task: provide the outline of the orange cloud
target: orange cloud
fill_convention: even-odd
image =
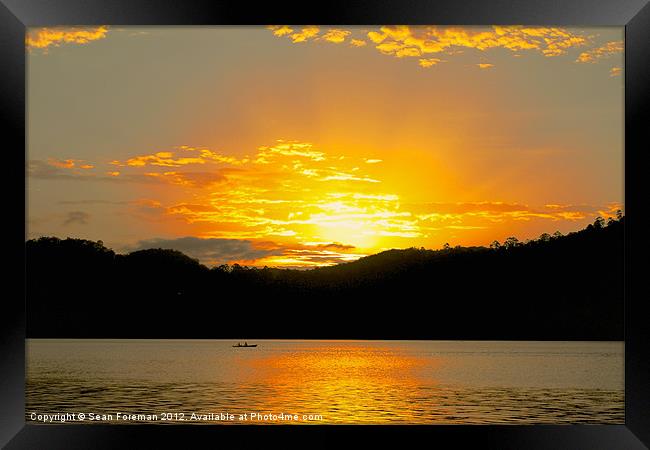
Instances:
[[[610,76],[613,77],[618,76],[622,74],[622,68],[620,67],[612,67],[610,70]]]
[[[72,168],[76,165],[75,164],[74,160],[70,159],[66,160],[58,160],[51,158],[47,162],[52,166],[62,168]]]
[[[494,66],[494,64],[488,63],[478,63],[477,66],[481,69],[486,69],[493,68]]]
[[[611,41],[599,47],[589,51],[581,53],[576,61],[584,63],[594,63],[598,60],[602,58],[606,58],[618,53],[624,52],[624,41],[620,40],[621,41]]]
[[[48,158],[48,164],[54,167],[69,169],[75,168],[84,169],[91,169],[95,167],[91,164],[85,164],[82,160],[68,159],[64,160],[60,160],[53,158]],[[82,163],[84,164],[78,164]]]
[[[359,39],[351,39],[350,44],[353,46],[358,47],[362,47],[367,45],[367,43],[365,40]]]
[[[224,175],[216,171],[208,172],[181,172],[170,171],[166,172],[148,172],[143,175],[168,183],[181,186],[194,187],[208,187],[223,182],[225,179]]]
[[[108,31],[108,26],[101,26],[97,27],[79,27],[65,28],[61,27],[49,28],[30,28],[26,37],[26,45],[29,50],[36,49],[41,49],[45,50],[52,46],[57,47],[63,44],[86,44],[93,41],[105,38]]]

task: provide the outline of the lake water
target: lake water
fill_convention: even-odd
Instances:
[[[31,423],[62,423],[63,413],[84,414],[84,423],[208,423],[265,424],[276,423],[461,424],[624,423],[624,342],[448,341],[361,341],[257,340],[258,348],[232,348],[233,341],[217,340],[67,340],[29,339],[27,343],[27,371],[26,420]],[[65,423],[79,423],[79,416],[69,417]],[[91,422],[91,413],[100,419]]]

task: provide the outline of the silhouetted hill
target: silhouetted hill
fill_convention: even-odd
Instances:
[[[487,247],[458,247],[435,250],[415,249],[391,250],[340,265],[303,271],[283,269],[221,266],[210,269],[176,250],[152,249],[119,255],[97,242],[75,239],[40,238],[26,242],[28,337],[309,338],[484,339],[542,339],[623,340],[623,253],[624,217],[606,222],[600,218],[584,230],[563,236],[543,234],[539,239],[522,243],[513,238]]]

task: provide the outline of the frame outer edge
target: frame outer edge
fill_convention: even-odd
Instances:
[[[61,2],[59,14],[47,17],[52,8],[36,11],[44,3],[37,0],[24,0],[24,6],[17,0],[0,0],[0,61],[13,63],[3,66],[0,74],[0,120],[24,140],[25,99],[20,95],[25,92],[25,72],[24,33],[26,24],[53,23],[52,19],[72,19],[86,14],[95,20],[105,9],[100,7],[94,12],[89,11],[100,3],[91,0],[84,11],[73,13],[67,8],[78,2]],[[614,23],[623,16],[631,17],[626,27],[625,95],[626,109],[626,142],[647,142],[647,127],[643,121],[649,101],[650,68],[650,5],[647,1],[627,0],[622,2]],[[643,360],[642,355],[650,340],[650,331],[646,317],[639,313],[647,296],[631,297],[630,282],[632,272],[636,275],[637,284],[643,274],[637,265],[628,265],[626,283],[629,296],[626,303],[626,427],[647,445],[650,441],[650,417],[647,413],[650,397],[650,360]],[[4,446],[24,425],[24,392],[25,368],[24,363],[25,325],[24,302],[5,301],[0,320],[2,330],[0,336],[0,396],[7,411],[23,412],[18,418],[10,414],[0,415],[0,446]],[[626,250],[629,256],[634,253],[629,239],[634,236],[637,255],[648,241],[640,227],[648,222],[640,198],[636,199],[628,187],[626,191],[626,209],[633,211],[632,220],[628,219],[626,234]],[[12,242],[10,250],[14,262],[21,261],[11,267],[17,280],[24,275],[24,230],[17,220],[17,225],[9,225],[12,239],[15,234],[18,245]],[[644,167],[633,152],[644,148],[626,148],[626,186],[631,179],[638,184],[642,179]],[[600,12],[583,19],[588,22],[600,21],[606,13]],[[2,179],[7,193],[15,192],[15,185],[10,186],[11,180]],[[24,196],[12,200],[23,203],[12,211],[25,211]],[[182,14],[178,21],[192,20],[192,14]],[[144,2],[133,0],[136,11],[140,9]],[[569,5],[575,7],[584,2],[572,0]],[[12,164],[23,159],[19,156],[12,156]],[[426,20],[428,14],[424,11],[419,21]],[[210,16],[197,20],[211,22]],[[574,14],[569,14],[565,20],[571,21]],[[123,16],[129,15],[129,11],[121,11]],[[551,3],[544,6],[555,10]],[[196,6],[198,2],[190,0],[190,4]],[[634,390],[634,398],[627,394]],[[12,4],[11,10],[5,3]],[[373,17],[379,13],[369,13]],[[342,22],[351,22],[346,18]]]
[[[5,273],[13,286],[19,288],[14,290],[5,289],[0,316],[0,396],[2,400],[3,412],[0,416],[0,446],[4,446],[25,424],[24,418],[25,404],[25,314],[24,291],[24,225],[17,216],[25,216],[24,189],[21,193],[14,182],[14,176],[2,176],[3,192],[9,194],[4,198],[11,203],[11,213],[7,212],[7,225],[5,237],[11,243],[6,246],[9,273]],[[7,132],[4,137],[15,135],[16,141],[5,144],[6,156],[10,159],[9,170],[19,176],[25,170],[24,157],[17,150],[25,145],[25,100],[23,94],[25,90],[25,81],[24,24],[0,1],[0,60],[2,64],[0,72],[0,120]]]
[[[304,23],[349,25],[353,24],[364,25],[386,23],[456,25],[460,24],[469,25],[511,24],[592,26],[607,25],[624,26],[642,9],[647,0],[567,0],[561,1],[481,0],[464,0],[460,2],[429,0],[329,0],[319,3],[318,8],[308,8],[305,3],[298,0],[283,0],[256,4],[254,8],[244,6],[236,0],[113,0],[1,0],[26,26],[83,25],[171,25],[250,24],[265,25],[269,23]],[[467,21],[468,15],[481,18]]]
[[[641,163],[640,155],[647,152],[648,133],[647,128],[648,105],[650,104],[650,2],[646,4],[631,20],[626,26],[625,47],[625,133],[626,139],[625,160],[626,174],[625,207],[627,212],[632,212],[626,225],[625,250],[627,254],[625,280],[626,299],[625,320],[625,392],[626,426],[646,445],[650,445],[650,415],[648,409],[650,402],[650,361],[644,356],[650,342],[650,327],[644,310],[650,297],[647,286],[642,280],[647,278],[646,270],[637,262],[644,258],[644,249],[650,248],[647,230],[648,219],[648,209],[642,194],[638,189],[647,177],[647,166]]]

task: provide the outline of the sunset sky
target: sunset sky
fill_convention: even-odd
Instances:
[[[607,218],[623,207],[624,91],[623,28],[456,27],[354,26],[277,26],[261,27],[113,27],[30,29],[27,38],[28,97],[27,150],[28,237],[53,236],[98,240],[118,252],[157,247],[178,249],[208,265],[235,263],[260,266],[307,267],[348,261],[391,248],[485,245],[513,236],[523,240],[559,230],[564,233],[581,229],[600,215]]]

